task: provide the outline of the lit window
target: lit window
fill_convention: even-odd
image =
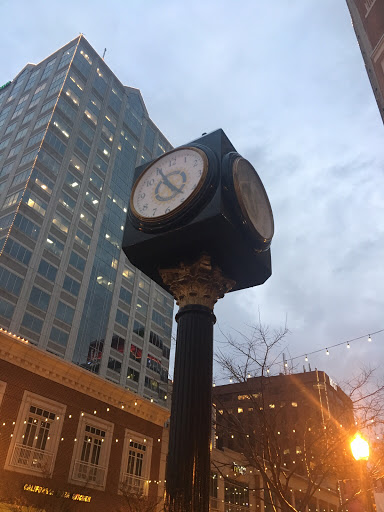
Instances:
[[[109,463],[110,449],[112,438],[113,428],[113,424],[84,412],[79,421],[76,438],[80,441],[75,444],[71,469],[70,483],[80,484],[99,489],[104,489],[107,475],[107,468]]]
[[[120,487],[123,493],[132,493],[135,495],[147,495],[151,461],[152,447],[153,442],[151,438],[126,430],[123,450],[121,471],[120,476]]]
[[[66,406],[43,397],[25,391],[17,419],[13,437],[9,449],[5,468],[11,470],[18,467],[24,473],[48,477],[52,475],[62,427]]]

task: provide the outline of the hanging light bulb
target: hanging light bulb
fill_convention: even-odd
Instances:
[[[347,348],[350,349],[350,344],[351,343],[347,342]]]
[[[268,367],[267,370],[268,375],[270,371]]]
[[[308,362],[308,357],[306,354],[305,359],[305,361]]]
[[[251,378],[250,372],[249,374],[248,372],[247,378]]]
[[[232,377],[231,379],[230,377],[229,382],[232,383],[233,381]]]
[[[327,347],[326,350],[326,355],[329,356],[329,351]]]
[[[289,367],[288,366],[288,364],[286,361],[284,364],[285,368]]]
[[[372,340],[370,333],[368,337],[368,342],[371,342]]]

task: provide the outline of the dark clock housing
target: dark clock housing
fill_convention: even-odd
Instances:
[[[271,276],[271,257],[269,247],[273,233],[273,218],[268,199],[264,190],[265,196],[256,194],[255,200],[261,203],[253,210],[251,204],[252,216],[267,216],[259,222],[263,229],[257,229],[255,220],[245,211],[238,191],[236,191],[232,173],[232,164],[240,157],[223,131],[219,129],[181,147],[195,147],[207,154],[208,162],[207,186],[202,190],[201,195],[197,194],[189,208],[181,211],[179,215],[173,216],[170,222],[160,223],[156,226],[138,222],[132,213],[128,214],[123,237],[123,250],[131,262],[161,286],[165,287],[159,275],[158,268],[172,268],[182,263],[193,263],[204,253],[211,256],[212,265],[220,267],[225,276],[237,282],[232,290],[239,290],[264,283]],[[151,163],[135,169],[135,182]],[[270,237],[263,236],[262,230],[271,233]],[[243,200],[249,205],[250,197]]]

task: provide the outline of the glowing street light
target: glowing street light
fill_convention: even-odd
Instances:
[[[360,433],[356,433],[353,439],[350,444],[353,456],[357,461],[361,460],[365,460],[367,461],[369,457],[369,446],[368,442],[364,439],[362,438]]]

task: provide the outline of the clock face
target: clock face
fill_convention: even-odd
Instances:
[[[132,213],[139,219],[146,222],[165,220],[176,215],[187,207],[198,193],[205,181],[208,169],[208,161],[204,152],[196,148],[190,148],[186,147],[172,151],[157,159],[145,170],[136,183],[132,191],[130,204]]]
[[[272,211],[269,200],[263,185],[257,173],[252,165],[248,161],[240,157],[233,162],[233,179],[235,191],[241,210],[246,222],[256,233],[257,237],[261,239],[266,244],[270,242],[274,233],[274,223]]]

